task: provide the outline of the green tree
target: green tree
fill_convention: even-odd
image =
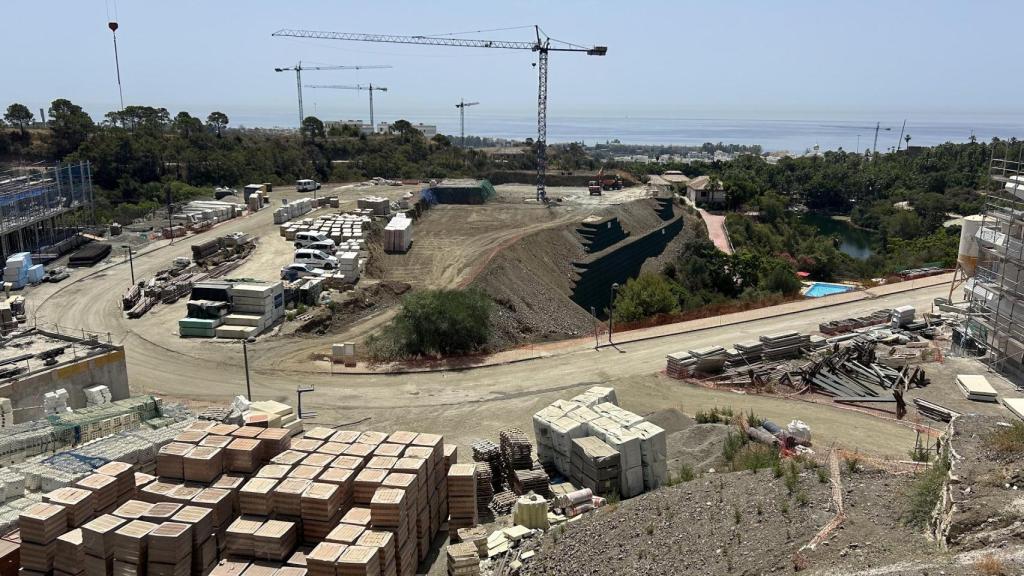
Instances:
[[[213,111],[207,117],[207,125],[209,126],[214,130],[218,137],[222,137],[222,131],[229,125],[229,119],[227,115],[218,111]]]
[[[4,115],[4,119],[13,126],[18,126],[23,137],[26,133],[26,126],[32,123],[34,119],[34,115],[27,106],[19,103],[12,103],[7,109]]]
[[[194,117],[185,111],[180,111],[174,118],[172,122],[172,129],[182,138],[189,141],[203,133],[203,125],[199,118]]]
[[[765,270],[762,273],[758,287],[763,290],[774,292],[779,292],[785,295],[789,295],[796,294],[801,289],[802,284],[796,275],[793,267],[781,260],[774,260],[765,266]]]
[[[90,116],[79,106],[66,99],[57,99],[52,102],[48,112],[50,117],[51,136],[50,141],[50,152],[52,157],[59,160],[76,151],[94,130],[95,126]]]
[[[616,295],[613,308],[616,321],[628,322],[642,319],[659,314],[665,314],[674,312],[678,310],[677,300],[670,283],[664,276],[649,273],[645,273],[633,279],[629,279]]]
[[[300,131],[303,137],[303,139],[313,141],[322,139],[326,136],[323,122],[319,119],[313,116],[308,116],[303,121]]]
[[[419,356],[440,356],[469,353],[478,350],[486,344],[491,334],[491,312],[494,305],[486,294],[476,289],[462,290],[425,290],[414,293],[404,298],[400,312],[381,334],[367,341],[371,354],[378,358],[389,358]]]
[[[408,120],[400,119],[390,125],[390,133],[399,135],[402,142],[405,143],[411,142],[415,138],[421,139],[423,136],[422,132],[414,127]]]

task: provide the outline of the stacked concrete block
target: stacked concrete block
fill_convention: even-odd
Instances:
[[[384,229],[384,251],[391,253],[403,253],[408,251],[412,242],[412,220],[403,215],[391,219]]]
[[[602,495],[617,494],[619,489],[620,465],[620,456],[618,452],[596,437],[589,436],[573,440],[572,467],[571,480],[577,486],[590,489],[594,494]]]

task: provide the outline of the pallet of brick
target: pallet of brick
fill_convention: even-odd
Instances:
[[[389,435],[378,431],[363,431],[360,435],[356,442],[376,446],[386,441]]]
[[[187,574],[191,566],[192,545],[194,538],[192,524],[177,522],[166,522],[159,525],[148,534],[147,560],[151,574],[153,569],[153,563],[166,565],[156,568],[161,571],[174,573],[179,572],[183,563]]]
[[[446,548],[447,562],[447,572],[448,576],[472,576],[480,574],[480,558],[476,546],[473,544],[464,542],[448,545]]]
[[[152,504],[138,500],[128,500],[113,511],[111,514],[118,517],[128,520],[136,520],[142,518],[149,510]]]
[[[311,480],[292,478],[289,477],[284,479],[275,486],[272,492],[273,506],[274,512],[279,516],[287,516],[298,518],[301,516],[301,494],[311,485]]]
[[[67,513],[64,507],[56,504],[38,503],[30,506],[21,511],[18,518],[18,525],[20,529],[20,535],[22,542],[34,543],[43,545],[52,543],[58,536],[66,531],[68,526]]]
[[[453,444],[443,444],[443,464],[446,471],[452,464],[458,463],[458,458],[457,445]]]
[[[158,524],[169,521],[176,514],[181,510],[182,504],[171,502],[160,502],[152,505],[146,513],[142,515],[140,519],[156,524]]]
[[[116,565],[118,561],[136,566],[145,565],[147,558],[147,535],[158,526],[154,524],[140,520],[133,520],[116,529],[113,536],[114,548],[113,556]]]
[[[300,499],[303,539],[309,542],[313,542],[323,540],[337,524],[342,514],[341,505],[341,493],[337,486],[332,484],[312,482],[303,493]]]
[[[184,478],[184,456],[195,447],[193,445],[179,442],[171,442],[161,447],[157,454],[156,463],[156,475],[160,477],[179,479]]]
[[[257,478],[249,479],[239,490],[239,507],[242,514],[269,516],[273,514],[274,509],[272,493],[278,481],[270,478]]]
[[[196,506],[184,506],[170,519],[174,522],[185,523],[192,526],[192,548],[196,549],[202,546],[210,537],[213,534],[215,526],[212,521],[213,514],[210,509]]]
[[[354,503],[364,505],[370,504],[374,494],[388,474],[388,470],[378,469],[362,469],[355,477],[353,481],[353,499]]]
[[[191,501],[191,505],[210,509],[212,513],[212,521],[215,527],[224,526],[234,515],[234,507],[230,492],[228,490],[216,488],[206,488],[199,492]]]
[[[318,453],[311,453],[300,462],[300,465],[321,468],[328,467],[332,461],[336,458],[337,454],[322,453],[316,452]]]
[[[542,470],[514,470],[511,480],[511,485],[514,492],[519,495],[523,495],[532,492],[546,497],[550,497],[550,480],[546,472]]]
[[[473,461],[478,462],[493,462],[500,461],[501,457],[500,447],[496,444],[489,440],[483,439],[474,441],[471,445],[472,457]]]
[[[503,490],[495,493],[491,500],[489,508],[494,515],[505,515],[510,514],[518,497],[512,490]]]
[[[56,541],[56,554],[54,562],[54,567],[55,575],[73,575],[83,573],[85,566],[85,550],[83,544],[82,533],[81,529],[75,529],[64,534],[58,537]]]
[[[337,576],[337,561],[342,552],[348,547],[346,545],[333,542],[321,542],[314,547],[306,556],[306,566],[308,576]]]
[[[208,435],[199,442],[198,446],[203,446],[219,448],[225,448],[234,441],[243,439],[234,438],[229,436]]]
[[[356,506],[349,509],[342,517],[341,522],[344,523],[367,527],[370,527],[372,517],[370,508]]]
[[[582,488],[589,488],[594,494],[601,495],[614,493],[618,490],[620,474],[620,454],[597,437],[589,436],[587,437],[574,439],[571,460],[571,478],[574,483]]]
[[[293,466],[297,464],[306,457],[307,453],[296,450],[288,449],[276,455],[270,459],[270,463],[281,465]]]
[[[81,529],[83,544],[83,549],[86,554],[102,559],[112,558],[114,545],[113,538],[114,532],[129,521],[106,513],[84,524]]]
[[[224,451],[219,448],[203,446],[197,446],[183,457],[184,480],[207,484],[211,482],[224,472]]]
[[[90,491],[93,495],[94,507],[97,513],[105,513],[112,509],[116,506],[118,498],[118,490],[117,479],[113,477],[100,474],[92,474],[80,480],[75,484],[75,487]]]
[[[66,510],[67,528],[72,529],[77,528],[93,518],[95,510],[95,498],[92,492],[80,488],[66,487],[49,492],[43,496],[43,501],[63,506]]]
[[[261,478],[269,478],[277,480],[286,478],[293,467],[291,465],[277,464],[268,464],[259,468],[256,472],[255,476]]]
[[[337,563],[337,572],[338,576],[380,576],[380,566],[379,553],[378,548],[353,545],[347,547],[339,556]]]
[[[395,539],[393,534],[385,531],[367,530],[361,534],[356,545],[377,548],[380,567],[380,574],[383,576],[396,576],[397,572],[396,561],[397,561],[396,552]]]
[[[313,480],[323,472],[324,468],[322,467],[300,464],[292,468],[292,469],[289,473],[289,477],[298,479]]]
[[[134,466],[126,462],[112,461],[96,469],[95,473],[111,476],[117,480],[118,492],[119,497],[124,497],[134,492],[135,488],[134,470]]]
[[[499,433],[499,440],[503,463],[508,470],[521,470],[532,468],[533,458],[532,454],[533,448],[532,444],[523,431],[517,428],[510,428]]]
[[[308,453],[315,452],[323,443],[323,441],[309,438],[301,438],[303,439],[292,440],[290,448],[292,450]]]
[[[363,526],[341,523],[336,526],[325,536],[324,541],[334,542],[349,545],[355,544],[360,537],[367,529]]]
[[[228,526],[225,533],[226,549],[227,553],[237,556],[246,558],[250,558],[254,557],[255,551],[255,545],[254,536],[257,530],[262,526],[263,522],[252,517],[247,517],[243,516],[236,519]]]
[[[448,469],[447,481],[449,520],[449,529],[451,533],[456,533],[459,528],[471,527],[477,524],[476,480],[475,475],[476,463],[466,463],[453,465]]]
[[[298,531],[295,523],[277,520],[268,520],[254,534],[253,539],[256,559],[282,562],[292,554],[298,542]]]

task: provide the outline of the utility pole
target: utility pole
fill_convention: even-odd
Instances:
[[[133,263],[133,256],[131,246],[127,244],[121,246],[125,249],[126,248],[130,266],[131,281],[133,287],[135,285],[135,281]]]
[[[455,105],[459,110],[460,114],[460,132],[461,136],[460,147],[465,148],[465,129],[464,118],[465,108],[479,104],[479,102],[466,102],[460,99],[460,103]]]

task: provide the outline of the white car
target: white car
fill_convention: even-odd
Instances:
[[[307,277],[316,277],[323,276],[326,272],[322,268],[318,268],[311,264],[297,263],[293,263],[281,268],[281,278],[286,280]]]
[[[322,251],[305,248],[301,249],[295,251],[293,259],[295,263],[309,264],[329,270],[337,269],[338,263],[338,259],[334,256],[326,254]]]
[[[333,246],[334,242],[329,237],[328,235],[321,232],[315,232],[308,231],[296,233],[294,244],[296,249],[309,247],[311,244],[325,242],[330,242]]]

